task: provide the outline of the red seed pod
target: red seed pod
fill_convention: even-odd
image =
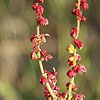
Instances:
[[[41,58],[42,62],[43,61],[45,60],[46,62],[54,57],[51,56],[51,55],[46,52],[46,50],[41,50],[40,52],[42,57]]]
[[[82,16],[81,19],[82,22],[85,22],[86,21],[86,17]]]
[[[48,82],[47,78],[46,78],[42,76],[40,79],[40,83],[43,85],[44,85]]]
[[[74,43],[78,48],[79,49],[81,50],[84,46],[83,42],[78,39],[74,39]]]
[[[38,3],[34,3],[32,7],[33,10],[36,10],[37,9],[39,4]]]
[[[70,83],[70,82],[66,83],[66,87],[68,90]]]
[[[81,4],[82,8],[85,10],[87,10],[89,7],[87,2],[85,2]]]
[[[82,11],[80,9],[76,9],[76,15],[80,17],[82,16]]]
[[[30,58],[33,60],[37,60],[38,58],[35,52],[32,51],[30,54]]]
[[[74,39],[77,35],[77,28],[75,27],[71,29],[70,32],[70,37],[71,35]]]
[[[73,70],[79,74],[82,74],[87,71],[85,66],[83,65],[79,64],[75,66],[74,65]]]
[[[38,16],[37,21],[41,26],[45,26],[49,24],[47,23],[49,23],[47,18],[43,17],[39,17]]]
[[[44,8],[40,5],[39,4],[36,10],[36,14],[39,16],[41,16],[43,14],[44,10]]]
[[[32,34],[30,39],[31,43],[36,37],[36,35],[34,34]]]
[[[85,95],[81,94],[76,94],[73,99],[74,100],[83,100],[85,97]]]
[[[62,98],[64,99],[66,97],[67,93],[68,92],[64,92],[63,94],[62,92]]]
[[[50,35],[48,34],[41,34],[40,36],[41,42],[45,43],[46,41],[46,37],[50,37]]]
[[[34,46],[33,49],[35,52],[39,52],[40,51],[38,47],[38,45],[36,46]]]
[[[72,78],[76,76],[76,72],[72,71],[74,70],[70,70],[67,72],[67,76],[71,78]]]
[[[74,8],[77,8],[78,7],[78,3],[77,1],[74,5]]]
[[[72,14],[75,15],[76,15],[76,8],[73,8],[72,10]]]
[[[60,87],[56,86],[55,85],[54,90],[59,91],[60,89]]]

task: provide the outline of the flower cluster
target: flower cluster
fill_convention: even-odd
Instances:
[[[43,49],[43,50],[39,48],[39,46],[46,42],[46,37],[50,37],[50,35],[48,34],[44,34],[38,35],[32,34],[31,38],[30,39],[31,43],[32,41],[33,49],[30,55],[31,59],[33,60],[42,59],[40,60],[45,61],[43,60],[47,61],[53,58],[51,55],[46,52],[47,51]],[[39,51],[41,54],[41,58],[38,56]]]
[[[37,23],[41,25],[41,26],[48,25],[48,23],[49,23],[47,18],[42,16],[44,15],[43,14],[44,10],[43,6],[40,5],[45,2],[43,1],[45,0],[34,0],[34,2],[32,8],[34,10],[36,10],[37,18]]]
[[[44,93],[47,99],[48,100],[50,98],[55,98],[55,99],[56,100],[56,98],[62,98],[62,99],[66,97],[65,96],[68,94],[66,92],[62,93],[58,91],[61,89],[57,86],[57,72],[54,67],[52,72],[50,72],[45,69],[44,68],[42,62],[44,61],[48,62],[47,61],[53,58],[50,54],[49,55],[45,49],[41,49],[41,45],[46,42],[46,37],[50,37],[50,35],[49,34],[45,34],[41,33],[40,35],[40,32],[39,27],[42,26],[44,26],[48,24],[48,22],[47,18],[43,17],[44,8],[39,4],[45,3],[44,2],[44,0],[34,0],[34,2],[32,8],[32,9],[36,11],[37,17],[36,22],[37,20],[38,26],[37,25],[37,30],[36,34],[32,34],[31,38],[30,39],[31,43],[32,42],[33,49],[30,55],[31,59],[35,61],[36,60],[40,61],[39,62],[41,73],[40,83],[43,85],[44,85]]]
[[[74,8],[72,10],[72,14],[76,16],[77,22],[77,26],[71,29],[70,31],[70,35],[73,39],[73,44],[69,44],[71,45],[67,46],[66,50],[70,53],[70,56],[68,58],[68,63],[71,68],[71,69],[68,70],[67,75],[70,79],[71,77],[71,82],[69,82],[66,84],[68,91],[72,93],[69,93],[69,95],[68,100],[71,100],[72,97],[74,100],[83,100],[84,97],[86,97],[82,94],[75,94],[75,96],[72,96],[72,94],[73,92],[71,91],[76,91],[77,89],[77,87],[74,81],[75,76],[78,74],[84,74],[82,73],[86,72],[86,67],[78,62],[81,60],[81,56],[78,54],[77,53],[77,48],[80,50],[82,50],[83,46],[84,48],[84,44],[79,38],[78,40],[78,36],[80,31],[80,23],[81,21],[84,22],[86,21],[86,19],[83,15],[83,13],[81,9],[82,8],[84,9],[82,10],[87,10],[88,8],[88,2],[87,4],[86,0],[76,0],[78,1],[74,4]]]
[[[41,49],[42,44],[46,43],[46,38],[51,36],[49,34],[43,33],[40,32],[40,26],[44,26],[49,24],[48,19],[45,17],[43,17],[43,14],[45,10],[42,5],[44,2],[44,0],[34,0],[32,7],[32,9],[36,11],[37,19],[36,17],[37,24],[36,33],[31,35],[30,41],[31,41],[33,48],[31,54],[30,52],[30,57],[33,61],[38,60],[41,73],[40,83],[43,85],[44,85],[44,93],[47,99],[48,100],[82,100],[86,97],[82,94],[75,93],[75,92],[78,88],[74,81],[74,77],[78,74],[82,74],[87,71],[86,70],[85,66],[79,63],[79,61],[83,58],[77,52],[77,48],[81,51],[84,46],[84,45],[82,41],[78,39],[78,37],[80,30],[80,23],[81,21],[84,22],[86,21],[86,18],[84,17],[82,12],[80,8],[81,7],[85,10],[89,9],[88,8],[88,2],[87,4],[86,0],[76,0],[78,1],[74,4],[74,8],[72,10],[72,14],[76,16],[77,22],[77,26],[71,29],[70,31],[70,35],[73,39],[73,43],[68,46],[67,47],[66,49],[70,54],[68,58],[68,64],[70,67],[70,68],[67,73],[67,76],[72,80],[66,84],[66,89],[69,91],[67,92],[60,93],[60,89],[57,85],[57,72],[54,67],[52,71],[52,72],[47,71],[44,67],[42,63],[44,61],[48,62],[47,61],[53,58],[45,49]],[[73,95],[74,92],[74,97]]]
[[[78,74],[82,74],[87,71],[86,70],[86,69],[84,65],[80,64],[79,63],[80,59],[81,61],[81,57],[78,53],[77,55],[77,48],[81,50],[84,46],[84,44],[80,39],[79,41],[78,37],[80,30],[80,23],[81,21],[84,22],[86,21],[86,19],[83,15],[82,10],[79,8],[84,8],[82,9],[87,10],[88,8],[88,2],[87,4],[86,0],[79,0],[74,4],[74,8],[72,10],[72,14],[76,16],[77,22],[77,26],[71,29],[70,31],[70,35],[73,39],[73,44],[70,44],[66,49],[70,54],[70,56],[68,58],[68,63],[71,68],[71,69],[68,70],[67,75],[70,79],[71,77],[71,82],[69,82],[66,84],[68,91],[71,92],[71,94],[69,93],[69,95],[68,100],[71,100],[72,97],[74,100],[82,100],[80,99],[84,100],[82,99],[86,97],[82,94],[75,94],[75,96],[72,96],[72,92],[72,91],[76,91],[77,89],[77,87],[74,81],[74,77]]]
[[[63,93],[59,92],[60,88],[56,85],[57,83],[57,78],[56,80],[57,75],[57,71],[55,69],[54,67],[52,72],[50,72],[46,70],[44,70],[46,75],[46,78],[42,76],[41,75],[40,82],[43,86],[44,85],[48,82],[49,83],[51,88],[53,92],[56,96],[56,97],[62,99],[60,98],[64,99],[67,93],[65,92]],[[45,90],[44,93],[47,98],[51,97],[51,95],[49,91],[47,86],[45,86]]]

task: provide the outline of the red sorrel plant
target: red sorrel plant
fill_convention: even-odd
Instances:
[[[70,54],[70,56],[68,58],[68,63],[70,67],[70,68],[67,73],[67,75],[70,79],[70,83],[69,81],[66,85],[67,91],[66,91],[63,93],[59,92],[60,88],[57,86],[57,82],[56,75],[57,77],[57,72],[54,67],[52,70],[52,72],[47,71],[43,66],[43,61],[47,61],[46,62],[53,58],[50,54],[49,55],[45,49],[41,49],[41,45],[46,42],[46,37],[50,37],[50,35],[49,34],[41,33],[40,31],[40,27],[48,25],[48,23],[49,23],[47,18],[43,17],[44,7],[43,9],[42,5],[44,2],[44,0],[34,0],[32,8],[35,12],[36,11],[37,16],[36,19],[37,22],[36,33],[31,36],[30,40],[32,43],[33,49],[30,55],[30,56],[33,61],[38,60],[41,73],[40,83],[43,85],[44,85],[44,89],[45,89],[44,93],[47,99],[48,100],[83,100],[85,97],[85,95],[76,93],[77,87],[75,83],[75,76],[78,74],[82,74],[87,71],[86,70],[85,66],[79,63],[80,59],[81,61],[81,56],[77,53],[77,49],[82,50],[82,49],[84,46],[83,42],[79,39],[78,38],[80,31],[80,23],[86,21],[86,19],[83,15],[81,8],[83,8],[83,10],[87,10],[88,8],[88,2],[87,4],[86,0],[77,0],[74,5],[74,8],[72,10],[72,14],[76,16],[76,26],[70,30],[70,35],[73,39],[72,45],[71,43],[66,49]]]

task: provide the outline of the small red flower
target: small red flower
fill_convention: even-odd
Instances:
[[[34,46],[33,49],[36,53],[37,52],[39,51],[38,45],[36,46]]]
[[[85,3],[81,3],[82,8],[85,10],[87,10],[89,7],[87,2],[83,2]]]
[[[74,39],[74,43],[78,48],[79,49],[81,50],[84,46],[83,42],[78,39]]]
[[[78,7],[78,3],[77,1],[74,5],[74,8],[77,8]]]
[[[34,34],[32,34],[30,40],[32,43],[34,49],[34,46],[40,45],[41,44],[41,40],[38,38],[40,37]]]
[[[40,82],[43,86],[44,85],[49,81],[44,77],[43,76],[40,78]]]
[[[82,16],[81,19],[82,22],[85,22],[86,21],[86,17]]]
[[[70,70],[67,72],[67,76],[71,78],[72,78],[76,76],[76,72],[72,71],[74,70]]]
[[[35,52],[32,51],[30,54],[30,58],[33,60],[37,60],[38,58]]]
[[[49,23],[47,18],[40,16],[42,17],[39,17],[37,18],[37,22],[42,26],[44,26],[45,24],[45,26],[49,24],[47,23]]]
[[[32,7],[33,10],[36,10],[37,9],[39,4],[38,3],[34,3]]]
[[[75,15],[76,15],[76,9],[74,7],[72,10],[72,14]]]
[[[34,34],[32,34],[30,39],[31,43],[36,37],[36,35]]]
[[[36,10],[36,14],[39,16],[41,16],[43,14],[44,10],[44,8],[40,5],[39,4]]]
[[[55,85],[54,90],[59,91],[60,89],[60,87],[56,86]]]
[[[85,66],[80,64],[79,64],[73,67],[74,72],[75,70],[78,74],[82,74],[87,71]]]
[[[76,28],[72,28],[70,32],[70,34],[74,39],[77,35],[77,28],[75,27]]]
[[[66,97],[67,93],[68,92],[64,92],[63,94],[62,92],[62,98],[64,99]]]
[[[50,35],[48,34],[41,34],[40,38],[42,42],[46,43],[44,42],[46,42],[46,37],[50,37]]]
[[[83,100],[85,97],[85,95],[81,94],[77,94],[74,96],[74,100]]]
[[[54,57],[51,56],[51,55],[46,52],[46,50],[41,50],[40,52],[42,57],[41,58],[42,62],[43,61],[45,60],[46,62]]]
[[[82,11],[80,9],[76,9],[76,15],[80,17],[82,16]]]
[[[53,71],[52,74],[55,76],[57,76],[58,72],[57,71]]]

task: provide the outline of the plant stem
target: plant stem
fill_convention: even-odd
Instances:
[[[69,94],[68,99],[69,100],[71,100],[72,96],[72,88],[74,81],[74,77],[73,77],[70,82],[68,93]]]
[[[70,82],[69,89],[68,88],[69,97],[68,95],[68,100],[71,100],[72,98],[72,89],[74,82],[74,77],[73,77]],[[77,19],[77,35],[75,39],[77,39],[79,35],[80,29],[80,21],[77,16],[78,21]],[[74,62],[76,63],[76,56],[77,52],[76,54],[77,51],[75,47],[74,56],[75,57]],[[80,9],[80,0],[78,0],[78,5],[77,9]],[[76,65],[77,64],[75,64],[75,65]]]
[[[77,16],[78,21],[77,19],[77,33],[76,40],[78,38],[80,30],[80,21],[81,21],[79,17],[79,20]],[[78,0],[78,5],[77,9],[80,9],[80,0]]]
[[[40,58],[39,60],[39,65],[42,76],[45,76],[43,77],[47,78],[43,68],[43,64]],[[49,83],[47,81],[46,85],[48,89],[48,90],[53,98],[55,99],[53,100],[56,100],[56,97],[53,92],[51,88]],[[40,34],[40,27],[41,26],[37,25],[36,32],[39,37]],[[39,51],[38,53],[39,59],[41,56],[40,52]],[[40,49],[40,46],[37,47]]]

